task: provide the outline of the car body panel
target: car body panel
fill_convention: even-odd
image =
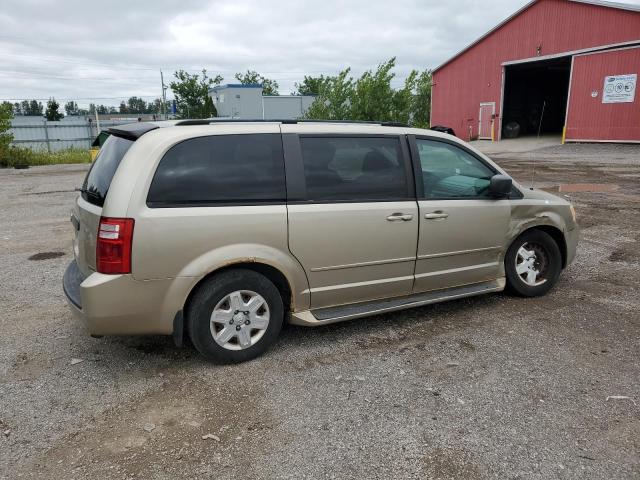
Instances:
[[[72,217],[72,222],[75,228],[73,243],[73,247],[74,257],[78,264],[80,271],[86,276],[96,270],[96,239],[100,218],[102,214],[102,208],[88,202],[78,194],[71,213]]]
[[[309,308],[308,284],[303,269],[294,257],[289,253],[287,241],[287,211],[285,205],[263,205],[257,206],[181,208],[151,209],[143,206],[135,213],[136,225],[133,242],[133,276],[138,280],[187,277],[200,279],[220,268],[235,264],[250,263],[259,263],[271,266],[283,273],[292,287],[292,308]],[[172,252],[170,256],[163,253]]]
[[[405,295],[411,292],[414,274],[418,221],[418,209],[415,201],[395,202],[343,203],[289,205],[289,243],[291,251],[303,266],[309,281],[312,308],[318,308],[393,296]],[[390,221],[386,218],[398,213],[412,216],[410,221]]]
[[[105,275],[93,271],[80,285],[81,306],[74,305],[67,296],[68,303],[75,315],[82,320],[91,335],[127,335],[150,334],[170,335],[173,331],[173,321],[180,308],[175,308],[184,302],[184,296],[195,283],[191,278],[183,278],[142,281],[135,280],[131,275]]]
[[[419,201],[420,209],[420,231],[415,278],[414,293],[458,286],[495,279],[504,275],[501,259],[505,246],[511,211],[510,200],[494,200],[490,199],[472,200],[423,200]],[[448,216],[442,218],[430,219],[426,216],[436,213]]]

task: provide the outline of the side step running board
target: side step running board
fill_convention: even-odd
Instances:
[[[488,293],[502,291],[505,286],[505,279],[499,279],[494,281],[442,290],[389,299],[379,300],[343,306],[332,307],[300,312],[292,314],[291,323],[310,326],[327,324],[359,318],[372,315],[422,306],[430,304]]]

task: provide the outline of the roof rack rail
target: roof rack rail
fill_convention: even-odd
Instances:
[[[235,119],[213,118],[211,119],[192,119],[179,121],[174,125],[179,126],[208,125],[218,123],[254,123],[258,122],[265,123],[278,123],[287,124],[310,123],[358,124],[369,125],[376,125],[394,127],[410,127],[406,124],[401,122],[383,121],[340,120],[325,120],[303,119],[299,120],[293,119]]]
[[[350,124],[379,125],[383,126],[402,127],[408,127],[408,125],[404,123],[400,122],[388,121],[376,121],[354,120],[324,120],[305,119],[301,120],[293,120],[292,123],[327,123]]]

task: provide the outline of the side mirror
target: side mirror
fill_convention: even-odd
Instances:
[[[507,198],[510,194],[512,189],[513,179],[505,175],[498,174],[493,176],[490,180],[489,191],[490,195],[495,198]]]

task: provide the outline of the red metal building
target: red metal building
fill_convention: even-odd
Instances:
[[[477,138],[496,139],[541,133],[562,135],[567,141],[601,141],[640,142],[640,95],[637,91],[640,73],[640,6],[593,0],[533,0],[475,42],[435,69],[433,75],[431,124],[451,127],[463,139]]]

